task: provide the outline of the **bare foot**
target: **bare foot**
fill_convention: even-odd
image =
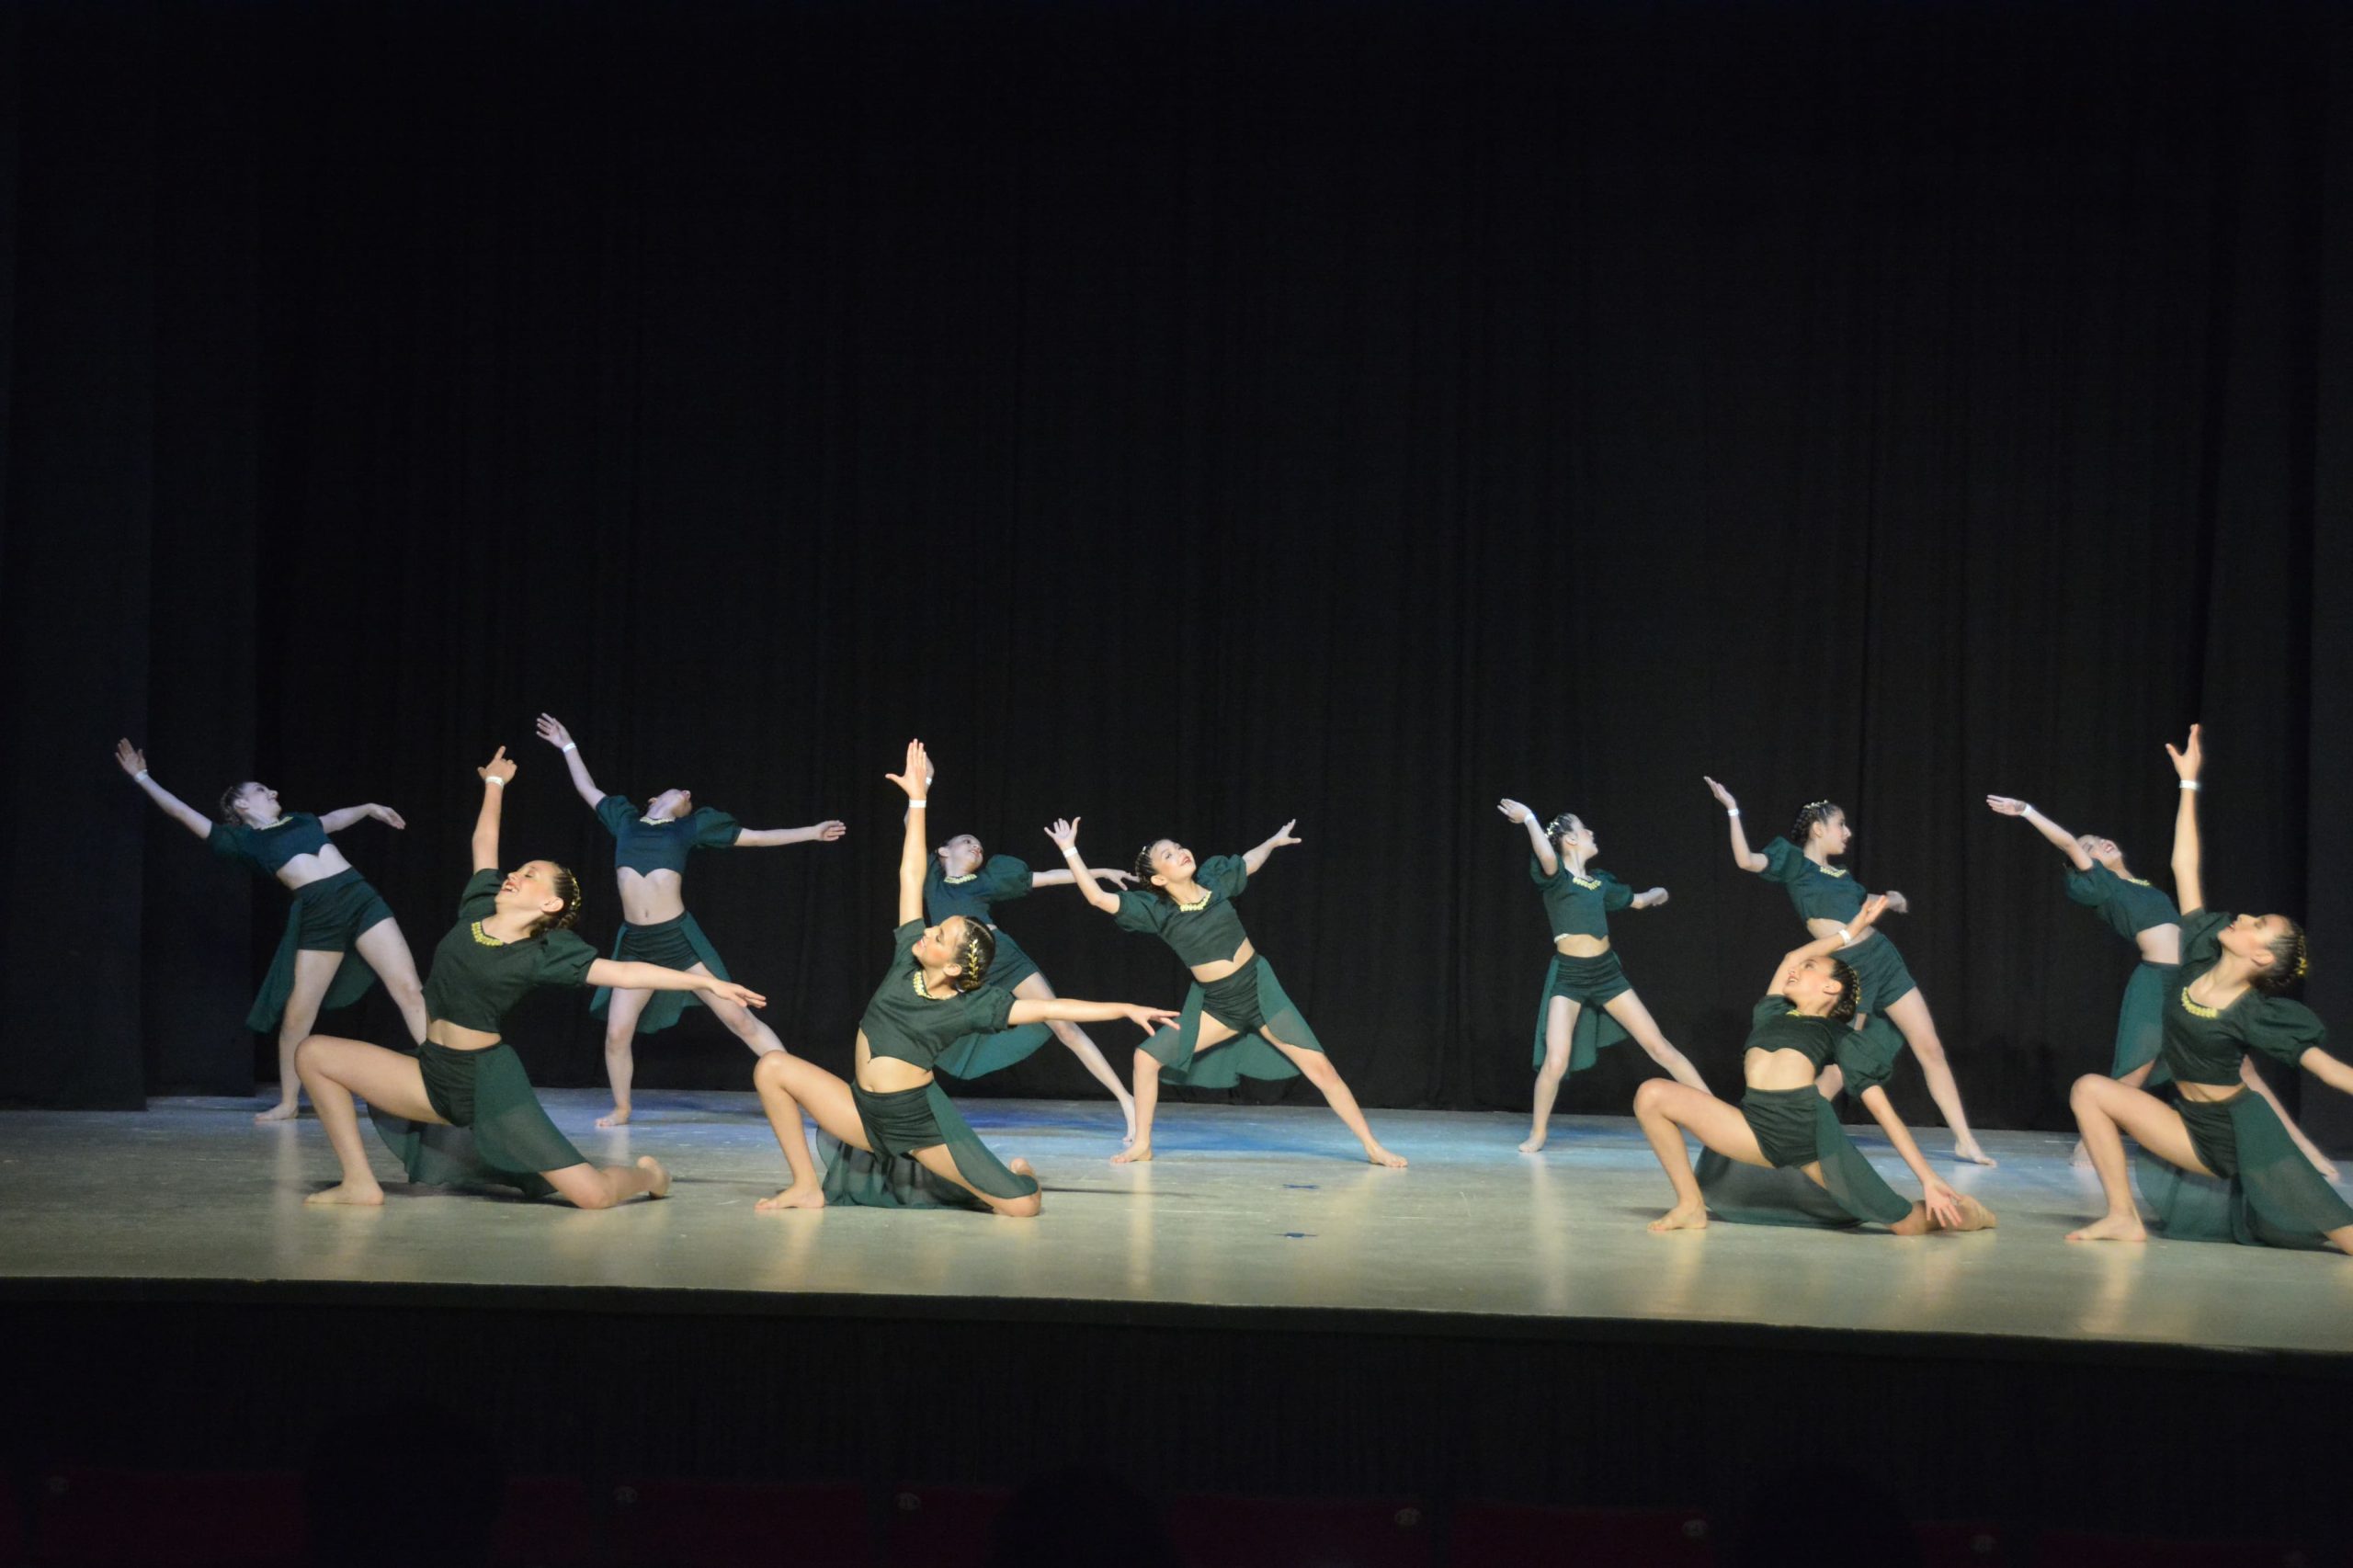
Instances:
[[[1969,1194],[1955,1194],[1962,1216],[1961,1222],[1950,1228],[1959,1232],[1973,1232],[1995,1229],[1997,1222],[1995,1214],[1981,1201]]]
[[[363,1184],[346,1182],[310,1195],[305,1199],[305,1204],[380,1207],[383,1204],[383,1193],[380,1185],[370,1180]]]
[[[265,1124],[295,1119],[298,1116],[298,1105],[291,1101],[282,1101],[268,1109],[256,1114],[253,1119],[256,1124]]]
[[[1154,1156],[1150,1143],[1147,1140],[1138,1143],[1132,1143],[1120,1153],[1111,1157],[1110,1164],[1149,1163]]]
[[[2083,1167],[2091,1165],[2091,1161],[2085,1144],[2080,1139],[2075,1146],[2070,1158],[2070,1164],[2075,1166]]]
[[[1036,1174],[1034,1168],[1026,1158],[1017,1156],[1007,1162],[1007,1168],[1016,1174],[1035,1178]]]
[[[1136,1133],[1134,1112],[1132,1100],[1123,1102],[1122,1108],[1125,1119],[1125,1126],[1121,1140],[1122,1146],[1133,1144]]]
[[[641,1155],[634,1164],[648,1173],[650,1179],[649,1195],[658,1199],[666,1196],[671,1185],[671,1176],[665,1166],[652,1155]]]
[[[1408,1165],[1405,1158],[1392,1152],[1378,1143],[1367,1144],[1366,1154],[1370,1163],[1388,1168],[1404,1168]]]
[[[825,1200],[820,1182],[813,1181],[805,1184],[797,1183],[769,1199],[759,1200],[755,1207],[758,1211],[778,1211],[793,1209],[817,1210],[825,1207]]]
[[[1954,1153],[1957,1160],[1993,1168],[1998,1163],[1984,1153],[1974,1138],[1956,1141]]]
[[[1549,1131],[1537,1131],[1518,1145],[1518,1152],[1526,1154],[1540,1152],[1546,1145],[1549,1140]]]
[[[2090,1225],[2068,1234],[2065,1239],[2070,1242],[2082,1241],[2118,1241],[2134,1243],[2146,1242],[2146,1231],[2138,1214],[2125,1215],[2110,1214]]]
[[[1649,1223],[1648,1229],[1655,1233],[1677,1230],[1703,1230],[1710,1224],[1704,1203],[1694,1204],[1679,1204],[1664,1216]]]
[[[616,1104],[613,1109],[595,1121],[595,1126],[601,1130],[607,1130],[629,1124],[633,1110],[629,1104]]]

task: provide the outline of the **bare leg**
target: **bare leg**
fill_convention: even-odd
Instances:
[[[410,949],[395,921],[388,918],[376,923],[355,938],[355,945],[361,957],[377,974],[402,1015],[414,1042],[424,1042],[429,1024],[423,999],[422,987]]]
[[[1634,1101],[1635,1116],[1674,1189],[1676,1201],[1669,1212],[1649,1225],[1654,1232],[1706,1228],[1708,1221],[1706,1208],[1684,1140],[1686,1130],[1710,1149],[1747,1165],[1770,1167],[1743,1112],[1700,1090],[1664,1080],[1649,1079],[1639,1085]]]
[[[1042,1208],[1042,1194],[1035,1192],[1017,1198],[1004,1199],[979,1190],[964,1178],[945,1145],[941,1144],[913,1151],[913,1157],[934,1174],[962,1187],[1003,1217],[1023,1218],[1035,1217]],[[1034,1171],[1026,1160],[1017,1158],[1007,1162],[1008,1168],[1020,1175],[1034,1176]]]
[[[2180,1168],[2211,1176],[2214,1174],[2200,1160],[2180,1113],[2145,1092],[2096,1074],[2078,1077],[2071,1092],[2071,1105],[2106,1198],[2108,1210],[2098,1221],[2069,1234],[2066,1240],[2145,1241],[2146,1232],[2132,1196],[2122,1135],[2128,1133],[2153,1154]]]
[[[322,1002],[345,956],[339,951],[302,949],[296,952],[292,985],[282,1013],[277,1041],[280,1073],[278,1103],[253,1117],[257,1124],[294,1119],[299,1111],[301,1082],[294,1062],[298,1046],[314,1028]]]
[[[2154,1070],[2155,1063],[2153,1060],[2114,1080],[2129,1087],[2141,1088]],[[2089,1166],[2092,1163],[2087,1150],[2080,1137],[2071,1154],[2071,1164],[2077,1166]]]
[[[1158,1100],[1160,1064],[1147,1051],[1139,1046],[1134,1055],[1133,1073],[1136,1137],[1131,1144],[1111,1159],[1112,1164],[1143,1163],[1154,1159],[1150,1135]],[[1194,1054],[1234,1039],[1236,1030],[1204,1014],[1199,1021]]]
[[[431,1108],[417,1059],[352,1039],[313,1035],[299,1043],[295,1065],[326,1131],[343,1176],[339,1186],[310,1196],[307,1203],[376,1206],[382,1202],[382,1191],[369,1165],[357,1119],[355,1095],[394,1115],[412,1120],[439,1123],[444,1119]]]
[[[756,1206],[766,1211],[792,1208],[821,1209],[824,1203],[821,1179],[801,1123],[804,1113],[816,1120],[821,1129],[847,1145],[871,1153],[848,1083],[813,1062],[782,1051],[762,1054],[755,1064],[754,1084],[791,1175],[790,1187]]]
[[[1549,1140],[1549,1119],[1571,1062],[1573,1037],[1580,1009],[1580,1004],[1564,996],[1552,996],[1547,1006],[1545,1059],[1534,1081],[1531,1134],[1518,1146],[1518,1153],[1529,1153],[1540,1152]]]
[[[782,1043],[770,1028],[747,1008],[729,999],[706,994],[701,996],[705,1006],[758,1057],[784,1050]],[[701,974],[710,973],[707,964],[698,962],[688,971]]]
[[[606,1210],[642,1192],[657,1199],[666,1196],[671,1180],[668,1171],[651,1155],[641,1156],[632,1166],[597,1166],[587,1163],[540,1174],[553,1186],[559,1195],[582,1210]]]
[[[1996,1162],[1985,1155],[1970,1129],[1960,1094],[1923,994],[1916,988],[1884,1009],[1882,1014],[1897,1027],[1918,1059],[1931,1095],[1955,1137],[1955,1154],[1959,1159],[1991,1167]]]
[[[1137,1130],[1134,1098],[1082,1027],[1065,1020],[1054,1020],[1047,1027],[1097,1082],[1108,1089],[1120,1107],[1126,1124],[1123,1144],[1133,1144]],[[1016,996],[1032,1000],[1050,1000],[1056,994],[1041,974],[1032,973],[1013,989]]]
[[[1375,1138],[1351,1091],[1327,1056],[1324,1052],[1290,1046],[1276,1037],[1270,1028],[1262,1028],[1258,1032],[1286,1056],[1322,1094],[1348,1130],[1358,1138],[1370,1163],[1389,1168],[1405,1168],[1406,1160],[1383,1147]]]
[[[2339,1175],[2336,1167],[2302,1131],[2251,1059],[2243,1055],[2241,1062],[2241,1076],[2245,1085],[2265,1100],[2279,1118],[2298,1149],[2325,1180],[2335,1182]]]
[[[632,1113],[631,1090],[633,1079],[633,1038],[642,1014],[654,994],[650,990],[615,989],[608,994],[604,1051],[607,1068],[613,1093],[613,1108],[594,1124],[603,1130],[628,1124]]]
[[[1629,990],[1605,1005],[1605,1009],[1651,1057],[1678,1083],[1705,1094],[1709,1092],[1703,1079],[1681,1051],[1670,1043],[1635,992]]]

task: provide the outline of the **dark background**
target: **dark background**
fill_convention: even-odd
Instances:
[[[519,754],[506,857],[557,856],[587,873],[591,940],[613,932],[609,849],[529,723],[542,707],[571,722],[601,782],[641,798],[676,783],[759,827],[847,818],[846,845],[698,858],[691,906],[790,1046],[841,1068],[892,924],[897,748],[914,733],[935,747],[937,826],[1051,865],[1040,824],[1079,812],[1091,860],[1123,866],[1154,834],[1234,851],[1300,818],[1244,912],[1354,1086],[1372,1106],[1522,1107],[1547,930],[1499,795],[1593,821],[1609,869],[1675,901],[1617,926],[1631,978],[1715,1085],[1736,1085],[1743,1006],[1800,930],[1781,891],[1733,869],[1703,769],[1739,791],[1759,842],[1820,794],[1854,814],[1858,874],[1914,902],[1893,924],[1981,1125],[2063,1127],[2069,1079],[2104,1066],[2129,952],[2060,893],[2061,857],[1981,797],[2018,792],[2163,878],[2175,792],[2160,743],[2206,720],[2212,900],[2309,918],[2322,1012],[2353,1002],[2347,835],[2353,539],[2353,55],[2345,9],[2320,5],[468,5],[34,4],[0,8],[0,618],[16,803],[1,834],[11,991],[0,1097],[119,1106],[167,1088],[243,1093],[269,1050],[238,1027],[285,899],[219,864],[137,796],[107,755],[126,732],[191,804],[256,776],[301,810],[384,801],[411,823],[344,835],[423,959],[462,882],[478,763],[500,742]],[[1057,891],[1006,915],[1064,994],[1175,1002],[1178,966]],[[540,996],[514,1030],[541,1084],[601,1083],[597,1034],[574,996]],[[742,1049],[703,1015],[639,1047],[642,1085],[746,1085]],[[972,1092],[1094,1092],[1053,1046]],[[1622,1110],[1640,1057],[1579,1079],[1565,1107]],[[2349,1108],[2315,1092],[2307,1122],[2344,1146]],[[382,997],[328,1025],[401,1038]],[[1911,1070],[1894,1086],[1908,1117],[1935,1115]]]

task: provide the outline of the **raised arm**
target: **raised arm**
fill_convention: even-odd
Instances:
[[[1662,885],[1635,894],[1631,900],[1630,907],[1635,910],[1647,910],[1665,904],[1669,900],[1669,891]]]
[[[340,832],[363,820],[372,819],[381,821],[397,830],[404,829],[405,824],[400,813],[391,808],[380,804],[370,803],[336,810],[324,814],[320,818],[321,828],[329,835]]]
[[[1077,887],[1089,903],[1105,913],[1116,915],[1120,907],[1118,897],[1102,887],[1097,879],[1107,874],[1086,867],[1080,858],[1076,843],[1080,819],[1059,819],[1044,831],[1063,854],[1067,869],[1061,876]]]
[[[2197,809],[2202,758],[2201,725],[2192,724],[2186,747],[2177,751],[2169,742],[2165,747],[2177,774],[2180,793],[2172,860],[2178,906],[2185,915],[2203,909],[2200,842]]]
[[[1275,848],[1295,845],[1303,842],[1291,835],[1291,830],[1296,824],[1296,819],[1287,823],[1267,840],[1246,852],[1243,858],[1247,874],[1256,876]]]
[[[1176,1024],[1181,1015],[1175,1010],[1126,1004],[1094,1002],[1063,998],[1037,1000],[1017,999],[1008,1012],[1008,1024],[1017,1027],[1041,1022],[1064,1021],[1079,1023],[1106,1022],[1125,1018],[1137,1023],[1148,1038],[1162,1027]]]
[[[1727,811],[1731,847],[1735,864],[1747,872],[1763,872],[1769,863],[1764,854],[1750,849],[1744,829],[1739,807],[1736,800],[1727,789],[1712,778],[1702,777],[1716,800]]]
[[[1532,851],[1548,878],[1558,872],[1559,865],[1556,850],[1532,810],[1524,804],[1506,798],[1498,802],[1498,811],[1508,820],[1524,825],[1531,843]]]
[[[119,764],[139,788],[167,815],[178,822],[200,839],[209,838],[213,825],[211,820],[188,806],[153,779],[149,773],[142,752],[126,739],[119,740],[116,755]]]
[[[934,772],[923,743],[913,739],[907,744],[904,773],[885,776],[904,791],[908,800],[898,879],[898,923],[902,925],[923,918],[923,887],[928,862],[926,838],[927,796]]]
[[[2072,834],[2040,813],[2036,808],[2022,800],[1989,794],[1985,802],[1996,813],[2022,818],[2064,854],[2078,871],[2089,871],[2095,864]]]
[[[770,829],[742,829],[734,841],[733,847],[765,847],[803,843],[837,841],[847,834],[846,824],[836,820],[829,820],[807,827]]]
[[[1947,1228],[1959,1227],[1964,1220],[1956,1191],[1934,1173],[1895,1110],[1882,1085],[1873,1085],[1863,1091],[1861,1101],[1886,1134],[1892,1146],[1921,1183],[1925,1204],[1932,1218]]]
[[[517,765],[507,757],[502,745],[488,763],[476,770],[483,781],[483,794],[472,841],[472,867],[475,871],[498,869],[500,824],[505,788],[517,773]]]
[[[1886,898],[1882,895],[1870,899],[1848,926],[1831,935],[1821,937],[1784,955],[1760,995],[1779,994],[1784,977],[1794,965],[1811,958],[1827,956],[1853,943],[1872,927],[1887,907]]]
[[[590,775],[576,744],[566,727],[550,714],[542,713],[536,722],[536,729],[540,738],[558,747],[565,759],[575,791],[592,810],[597,809],[605,795]]]

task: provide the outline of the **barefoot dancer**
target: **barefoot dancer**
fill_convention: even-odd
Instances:
[[[995,958],[989,971],[989,984],[1025,999],[1050,1000],[1056,994],[1019,943],[994,922],[994,905],[1024,896],[1034,888],[1067,884],[1075,880],[1069,870],[1033,871],[1027,864],[1010,856],[983,856],[981,841],[967,833],[951,838],[938,848],[924,881],[925,915],[936,926],[958,916],[988,926],[995,941]],[[940,1052],[937,1068],[957,1078],[975,1079],[1023,1060],[1035,1051],[1051,1031],[1118,1100],[1127,1125],[1123,1142],[1132,1142],[1135,1129],[1132,1096],[1087,1034],[1075,1023],[1061,1019],[965,1037]],[[1124,882],[1129,873],[1096,869],[1091,875]]]
[[[1901,1051],[1908,1044],[1918,1059],[1931,1095],[1954,1135],[1957,1158],[1992,1166],[1969,1127],[1961,1096],[1927,1005],[1893,943],[1884,933],[1873,933],[1838,958],[1855,969],[1863,983],[1858,1011],[1865,1041],[1826,1070],[1821,1087],[1825,1096],[1886,1081]],[[1736,800],[1722,785],[1708,778],[1707,786],[1728,813],[1731,846],[1737,866],[1783,884],[1807,929],[1819,938],[1853,919],[1867,896],[1849,871],[1828,862],[1846,854],[1854,833],[1840,807],[1827,801],[1812,801],[1801,810],[1788,836],[1775,838],[1761,854],[1748,848]],[[1909,905],[1899,892],[1885,893],[1890,911],[1905,914]]]
[[[2146,881],[2131,876],[2121,850],[2112,840],[2089,835],[2072,835],[2024,801],[1989,794],[1986,803],[1997,813],[2023,818],[2066,856],[2075,868],[2064,884],[2070,900],[2095,909],[2117,934],[2136,946],[2142,960],[2124,988],[2109,1076],[2130,1086],[2169,1082],[2171,1075],[2159,1064],[2165,1006],[2179,984],[2180,920],[2171,899]],[[2301,1132],[2249,1057],[2241,1059],[2242,1081],[2268,1101],[2302,1153],[2327,1180],[2336,1179],[2336,1167]],[[2075,1164],[2090,1163],[2080,1142],[2075,1153]]]
[[[1785,956],[1755,1011],[1744,1061],[1745,1091],[1737,1108],[1688,1086],[1653,1078],[1641,1085],[1635,1099],[1636,1117],[1675,1189],[1676,1206],[1649,1228],[1657,1231],[1705,1228],[1711,1206],[1722,1218],[1740,1222],[1844,1226],[1873,1221],[1900,1234],[1991,1228],[1994,1216],[1935,1176],[1879,1084],[1871,1084],[1859,1096],[1922,1185],[1926,1202],[1908,1202],[1892,1189],[1849,1140],[1830,1102],[1815,1089],[1816,1075],[1828,1062],[1863,1044],[1849,1026],[1860,993],[1858,971],[1834,955],[1868,933],[1888,903],[1883,895],[1866,902],[1851,924]],[[1687,1131],[1707,1148],[1695,1172],[1683,1140]]]
[[[2144,1190],[2168,1237],[2314,1248],[2327,1244],[2353,1254],[2353,1210],[2300,1154],[2267,1099],[2245,1091],[2240,1068],[2250,1049],[2303,1069],[2341,1092],[2353,1092],[2353,1067],[2321,1049],[2326,1029],[2309,1009],[2278,994],[2307,972],[2305,934],[2286,915],[2236,915],[2205,910],[2197,802],[2202,762],[2201,730],[2193,725],[2185,750],[2168,747],[2180,786],[2172,867],[2183,914],[2180,986],[2165,999],[2162,1062],[2174,1078],[2181,1100],[2174,1107],[2140,1089],[2095,1074],[2076,1080],[2070,1100],[2108,1202],[2105,1216],[2067,1239],[2143,1241],[2147,1233],[2134,1203],[2122,1135],[2140,1144]]]
[[[1077,856],[1075,818],[1048,829],[1089,903],[1113,915],[1122,929],[1161,937],[1194,976],[1179,1023],[1154,1034],[1134,1057],[1135,1142],[1113,1164],[1152,1159],[1151,1130],[1161,1082],[1228,1088],[1244,1076],[1271,1080],[1304,1074],[1361,1143],[1370,1162],[1392,1168],[1407,1163],[1377,1142],[1352,1094],[1268,965],[1254,949],[1232,903],[1277,847],[1297,844],[1289,824],[1243,857],[1217,857],[1198,865],[1190,851],[1166,838],[1154,840],[1139,854],[1134,873],[1145,891],[1106,892]]]
[[[457,923],[438,945],[425,994],[430,1027],[415,1057],[354,1040],[313,1035],[301,1042],[296,1061],[341,1165],[342,1183],[308,1199],[312,1203],[380,1205],[384,1195],[369,1166],[357,1120],[354,1096],[367,1099],[374,1124],[415,1183],[479,1181],[515,1187],[534,1197],[552,1191],[583,1209],[604,1209],[642,1192],[665,1196],[670,1176],[650,1155],[630,1166],[593,1166],[554,1127],[536,1098],[517,1054],[500,1037],[504,1017],[535,986],[597,984],[662,991],[697,989],[741,1006],[762,1006],[765,999],[733,982],[639,963],[605,960],[570,929],[582,901],[574,873],[550,861],[531,860],[503,875],[497,869],[502,793],[517,769],[501,748],[483,769],[483,796],[472,840],[473,872],[461,894]]]
[[[390,808],[373,803],[334,811],[322,817],[279,811],[278,793],[256,782],[238,783],[222,795],[219,821],[208,820],[152,779],[142,753],[126,739],[118,742],[117,761],[160,809],[205,841],[213,853],[281,882],[295,893],[284,935],[246,1020],[248,1029],[278,1035],[279,1102],[254,1118],[259,1123],[296,1117],[300,1092],[294,1060],[296,1047],[312,1030],[321,1011],[358,1002],[380,974],[415,1040],[423,1040],[426,1022],[421,984],[409,949],[388,906],[327,836],[370,817],[401,830],[404,820]],[[356,951],[362,961],[347,964],[346,954]]]
[[[627,798],[600,791],[567,728],[545,713],[536,722],[539,735],[563,752],[576,790],[614,839],[616,875],[625,919],[611,957],[727,979],[728,970],[682,901],[683,871],[693,850],[836,841],[847,832],[843,823],[832,820],[803,828],[745,829],[731,815],[708,808],[693,809],[690,791],[673,789],[653,798],[642,813]],[[600,1129],[626,1124],[632,1115],[633,1037],[667,1029],[689,1006],[706,1006],[757,1056],[783,1049],[771,1028],[748,1010],[723,998],[693,993],[599,988],[591,998],[590,1012],[606,1019],[605,1053],[614,1108],[595,1123]]]
[[[1526,1154],[1542,1150],[1549,1137],[1549,1119],[1563,1076],[1594,1065],[1599,1048],[1631,1037],[1677,1081],[1706,1094],[1705,1083],[1685,1056],[1666,1039],[1627,980],[1608,936],[1608,911],[1655,908],[1668,901],[1664,886],[1636,895],[1606,871],[1586,871],[1599,846],[1592,829],[1566,812],[1540,829],[1529,807],[1506,799],[1497,807],[1507,820],[1525,825],[1532,845],[1531,879],[1540,887],[1555,945],[1537,1021],[1533,1064],[1537,1070],[1531,1135],[1518,1147]]]
[[[903,774],[886,776],[909,797],[900,865],[893,960],[860,1018],[851,1083],[804,1059],[779,1051],[760,1057],[753,1079],[793,1178],[788,1188],[756,1206],[763,1210],[823,1207],[827,1201],[879,1207],[962,1206],[1011,1217],[1034,1217],[1042,1204],[1034,1173],[1024,1160],[1001,1164],[974,1133],[936,1082],[934,1068],[944,1051],[971,1036],[1049,1021],[1103,1022],[1127,1017],[1147,1033],[1176,1015],[1166,1009],[1064,999],[1022,999],[989,983],[997,938],[986,923],[961,914],[925,926],[926,819],[932,768],[922,743],[909,742]],[[840,1145],[821,1178],[802,1126],[804,1112]]]

